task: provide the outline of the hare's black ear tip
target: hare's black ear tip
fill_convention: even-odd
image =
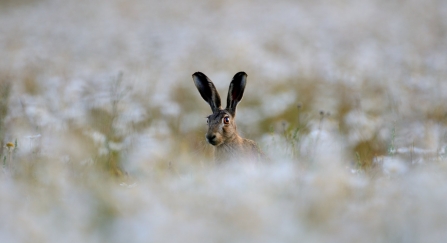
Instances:
[[[193,78],[195,76],[199,76],[204,74],[200,72],[196,72],[192,74]]]
[[[247,74],[243,71],[241,71],[237,73],[236,72],[235,77],[243,77],[243,76],[247,77]]]
[[[193,79],[204,80],[202,81],[208,80],[207,76],[203,73],[201,72],[196,72],[192,75]]]

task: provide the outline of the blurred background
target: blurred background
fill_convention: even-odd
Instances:
[[[253,1],[245,0],[176,1],[112,0],[85,1],[35,0],[0,0],[0,149],[2,169],[0,176],[0,241],[5,242],[180,242],[294,242],[301,240],[308,242],[439,242],[446,238],[447,214],[447,186],[445,149],[447,145],[447,2],[442,0],[355,0],[316,1],[304,0]],[[255,140],[270,158],[270,162],[256,166],[243,162],[220,166],[213,165],[211,146],[205,142],[206,117],[212,112],[194,86],[191,75],[199,70],[212,79],[224,101],[232,76],[239,71],[246,71],[248,78],[244,98],[238,107],[237,122],[239,132],[245,137]]]

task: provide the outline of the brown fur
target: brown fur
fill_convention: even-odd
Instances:
[[[220,163],[237,159],[246,159],[254,161],[258,161],[264,158],[264,155],[255,142],[251,140],[243,138],[239,136],[236,140],[229,143],[225,143],[219,146],[216,146],[214,151],[215,155],[215,162]]]
[[[243,138],[238,134],[237,129],[234,118],[229,113],[224,110],[220,111],[225,115],[217,117],[216,116],[216,120],[208,123],[209,127],[206,137],[214,135],[216,136],[215,143],[211,143],[215,146],[215,158],[216,162],[220,163],[226,161],[238,159],[240,158],[254,160],[259,160],[259,157],[263,155],[261,151],[254,141],[247,139]],[[230,124],[224,124],[222,120],[227,115],[230,119]]]

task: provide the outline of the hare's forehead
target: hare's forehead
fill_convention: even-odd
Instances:
[[[223,118],[223,117],[229,115],[227,116],[231,115],[227,112],[228,111],[222,110],[219,111],[214,113],[208,116],[208,119],[211,120],[219,120]]]

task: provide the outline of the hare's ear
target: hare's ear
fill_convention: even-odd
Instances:
[[[227,99],[227,105],[226,109],[230,112],[230,114],[234,117],[236,113],[236,107],[237,105],[242,99],[244,91],[246,85],[247,75],[245,72],[238,72],[233,78],[232,82],[230,84]]]
[[[204,74],[200,72],[197,72],[192,75],[195,85],[200,93],[203,99],[209,104],[211,108],[213,113],[219,111],[221,108],[221,100],[219,95],[214,85],[210,79]]]

